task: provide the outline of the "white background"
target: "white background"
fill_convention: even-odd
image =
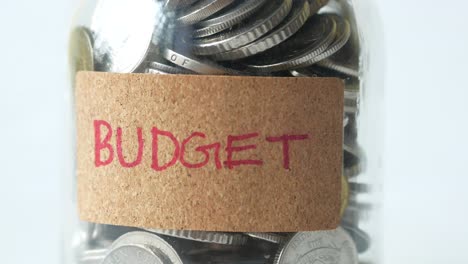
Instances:
[[[466,80],[468,73],[468,21],[467,16],[468,2],[464,0],[439,1],[433,0],[376,0],[384,31],[386,59],[386,106],[385,203],[384,246],[385,264],[430,263],[468,264],[468,157],[467,153],[468,119],[468,86]],[[63,124],[65,107],[64,92],[68,87],[67,81],[66,40],[73,10],[79,1],[50,0],[36,1],[3,1],[0,10],[0,176],[0,245],[1,263],[37,263],[58,264],[60,257],[61,202],[60,175],[65,130]]]

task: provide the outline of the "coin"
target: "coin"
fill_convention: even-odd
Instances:
[[[281,24],[277,26],[274,30],[263,37],[240,48],[225,52],[212,55],[212,58],[216,60],[235,60],[251,56],[271,48],[281,43],[286,40],[298,31],[305,23],[309,16],[309,4],[307,0],[298,0],[294,2],[292,9],[289,14]]]
[[[371,240],[368,234],[354,225],[348,224],[344,223],[346,224],[342,224],[343,227],[349,234],[354,241],[356,245],[357,250],[360,254],[368,250],[370,246],[371,242]]]
[[[345,89],[345,96],[344,94],[345,99],[355,100],[359,99],[359,90],[353,89]]]
[[[332,19],[336,20],[337,28],[334,41],[331,44],[325,51],[316,57],[302,64],[301,66],[304,67],[314,64],[323,60],[333,55],[338,51],[345,46],[349,39],[351,35],[351,30],[350,23],[344,18],[337,15],[329,15]]]
[[[145,72],[151,74],[193,74],[193,72],[183,69],[165,64],[160,62],[154,61],[150,62],[148,67]]]
[[[275,258],[274,264],[286,264],[295,263],[299,264],[316,263],[352,264],[356,264],[358,263],[356,247],[352,239],[349,235],[343,228],[339,227],[338,229],[328,231],[298,232],[280,249]]]
[[[235,25],[239,23],[245,19],[249,17],[261,7],[267,0],[247,0],[242,2],[238,5],[235,5],[225,11],[221,12],[214,17],[203,21],[199,22],[193,32],[193,37],[197,38],[209,36],[218,33]]]
[[[322,8],[327,5],[330,1],[331,0],[308,0],[309,2],[310,10],[310,14],[311,16],[315,14]]]
[[[295,35],[286,41],[275,47],[255,56],[248,58],[245,62],[248,69],[257,72],[269,72],[285,70],[289,70],[293,68],[297,68],[323,53],[334,40],[336,28],[336,21],[329,15],[319,15],[311,17]]]
[[[346,97],[346,93],[345,91],[344,104],[344,112],[347,114],[357,114],[359,110],[359,98],[353,97],[355,98],[350,98]]]
[[[189,6],[196,2],[198,0],[165,0],[163,6],[166,10],[170,10],[169,11],[178,9]]]
[[[368,211],[372,209],[373,208],[372,204],[361,202],[359,202],[355,200],[351,199],[350,201],[349,199],[347,210],[356,211]]]
[[[342,64],[339,62],[334,61],[329,58],[316,63],[318,64],[316,65],[326,68],[345,74],[351,76],[358,78],[359,77],[359,73],[357,69],[353,68],[353,66],[349,65]]]
[[[358,110],[357,101],[344,100],[344,109],[345,113],[350,114],[357,114],[358,112]]]
[[[180,230],[158,229],[144,229],[146,230],[155,233],[169,236],[174,237],[196,241],[200,242],[220,244],[229,245],[241,245],[247,243],[247,238],[241,234],[235,233],[212,232],[208,231],[200,231]]]
[[[267,241],[272,243],[281,244],[285,242],[287,238],[283,235],[278,234],[274,233],[265,233],[253,232],[249,232],[244,234],[254,238]]]
[[[168,263],[167,257],[162,254],[162,252],[147,245],[124,245],[115,248],[111,250],[101,263],[104,264],[128,264],[137,263],[160,264],[164,264]]]
[[[220,75],[229,74],[230,70],[222,67],[211,62],[212,61],[205,60],[188,55],[185,55],[168,48],[165,48],[162,53],[162,56],[168,61],[188,70],[202,74],[216,75]]]
[[[336,22],[337,28],[334,39],[328,48],[317,56],[308,58],[307,60],[303,60],[300,64],[295,66],[294,68],[305,67],[315,64],[333,55],[338,51],[345,46],[349,39],[351,35],[351,30],[350,23],[345,19],[339,16],[335,15],[329,14],[330,17]],[[345,108],[344,110],[354,114],[357,110],[353,108]]]
[[[69,64],[70,74],[72,79],[72,83],[75,84],[75,77],[77,72],[82,71],[90,71],[94,70],[93,50],[90,32],[87,28],[83,27],[77,27],[72,30],[70,37],[69,44]]]
[[[189,7],[182,12],[176,20],[180,24],[187,25],[191,25],[201,21],[210,16],[216,13],[230,4],[235,0],[200,0],[200,1]]]
[[[266,34],[280,23],[288,14],[292,6],[292,0],[273,0],[256,14],[252,15],[251,19],[246,20],[237,28],[225,33],[221,33],[205,38],[195,39],[193,42],[193,53],[199,55],[211,55],[236,49],[256,40]]]
[[[345,81],[345,88],[348,90],[360,90],[356,89],[350,87],[359,87],[359,80],[348,75],[334,70],[319,66],[320,61],[318,63],[306,67],[293,69],[289,71],[293,77],[334,77],[342,79]]]
[[[156,5],[162,3],[151,0],[140,0],[137,5],[131,0],[99,0],[92,18],[91,29],[94,35],[94,55],[96,62],[97,70],[108,72],[129,73],[137,69],[144,60],[147,54],[150,49],[157,11]]]
[[[159,251],[166,256],[170,263],[177,264],[181,264],[183,263],[180,257],[175,249],[167,242],[162,238],[157,235],[146,232],[138,231],[133,231],[135,232],[130,232],[123,235],[121,237],[114,241],[113,245],[111,246],[111,250],[122,246],[131,245],[139,245],[148,246]]]
[[[355,182],[350,182],[349,185],[349,187],[352,192],[359,193],[367,193],[371,191],[371,189],[370,185],[366,184],[359,183]]]

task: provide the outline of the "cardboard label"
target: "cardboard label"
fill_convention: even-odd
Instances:
[[[335,78],[236,77],[224,76],[121,74],[89,72],[80,72],[77,76],[76,90],[77,132],[77,168],[79,209],[81,220],[117,225],[158,228],[219,231],[284,232],[321,230],[337,228],[339,222],[342,163],[342,131],[344,83]]]

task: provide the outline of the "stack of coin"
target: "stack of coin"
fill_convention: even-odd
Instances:
[[[138,230],[122,227],[90,224],[81,230],[89,246],[78,253],[81,263],[139,263],[144,260],[150,263],[310,263],[358,263],[358,254],[366,251],[370,245],[369,236],[358,227],[362,213],[369,209],[369,205],[357,202],[357,194],[369,192],[369,187],[358,182],[364,157],[357,142],[357,120],[360,92],[359,66],[360,50],[356,26],[348,4],[340,0],[142,0],[136,2],[129,0],[98,0],[90,27],[78,27],[73,31],[71,53],[73,71],[86,70],[125,73],[235,75],[303,77],[337,77],[345,80],[344,153],[342,203],[342,227],[331,231],[288,233],[230,233],[144,229]]]

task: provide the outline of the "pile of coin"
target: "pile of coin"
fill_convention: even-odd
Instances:
[[[361,173],[363,156],[357,143],[357,120],[360,92],[359,68],[360,48],[354,20],[347,2],[340,0],[141,0],[136,2],[129,0],[99,0],[96,7],[89,27],[79,26],[73,31],[71,43],[72,75],[79,70],[127,73],[237,75],[292,77],[337,77],[345,80],[344,153],[342,204],[342,225],[338,229],[330,231],[287,233],[230,233],[170,230],[143,229],[85,223],[80,235],[82,246],[78,250],[79,263],[309,263],[322,263],[353,264],[358,263],[358,255],[370,248],[370,237],[358,227],[362,214],[371,207],[357,201],[356,197],[360,194],[369,192],[369,186],[358,183],[357,176]]]

